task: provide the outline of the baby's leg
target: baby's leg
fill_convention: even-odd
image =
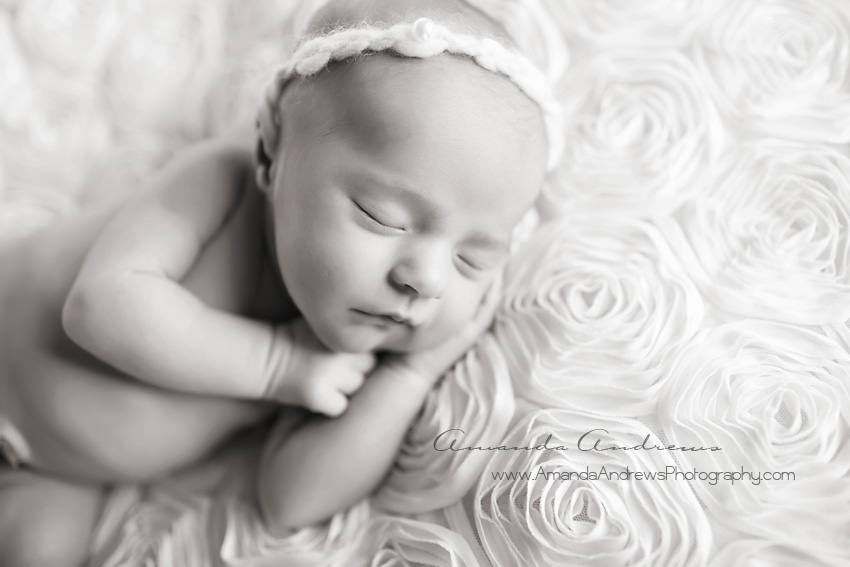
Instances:
[[[86,558],[91,533],[100,511],[102,489],[95,486],[79,485],[41,475],[22,469],[14,469],[0,459],[0,565],[22,567],[79,566]]]

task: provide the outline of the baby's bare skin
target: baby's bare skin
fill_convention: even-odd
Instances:
[[[121,206],[133,206],[125,201],[59,223],[18,242],[0,247],[0,310],[4,315],[0,322],[0,413],[8,416],[29,444],[32,455],[27,464],[37,471],[93,482],[149,479],[198,460],[237,429],[262,421],[279,406],[270,403],[203,396],[169,391],[135,380],[103,363],[72,342],[62,330],[62,306],[88,252],[100,231]],[[212,307],[258,319],[282,322],[297,315],[292,307],[285,305],[269,266],[262,241],[263,195],[249,186],[237,208],[206,247],[182,284]],[[238,149],[231,144],[220,147],[235,167],[253,168],[248,146]]]

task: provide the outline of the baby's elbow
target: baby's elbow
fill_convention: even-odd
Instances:
[[[91,303],[89,295],[86,291],[82,290],[75,285],[67,296],[64,302],[61,314],[61,321],[62,327],[66,335],[76,344],[81,345],[88,342],[90,325]]]
[[[301,514],[295,513],[290,509],[286,509],[271,513],[267,511],[267,508],[263,507],[263,521],[269,533],[276,537],[284,537],[294,531],[312,525]]]
[[[261,492],[259,500],[259,506],[264,523],[268,531],[273,535],[281,537],[296,530],[326,521],[334,514],[330,513],[324,514],[319,499],[306,499],[293,492],[288,493],[282,492],[272,496]]]
[[[79,281],[74,285],[64,301],[61,316],[61,324],[66,335],[79,346],[88,350],[94,349],[104,335],[103,328],[103,318],[118,315],[118,311],[103,303],[109,294],[104,292],[101,286],[89,284],[80,285]]]

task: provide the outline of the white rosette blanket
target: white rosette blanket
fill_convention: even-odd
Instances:
[[[296,530],[283,536],[269,533],[251,500],[231,499],[226,502],[224,515],[226,527],[220,551],[221,559],[227,567],[276,567],[282,565],[290,567],[347,567],[355,564],[361,552],[361,543],[368,532],[370,509],[369,502],[365,500],[338,514],[325,524]]]
[[[499,346],[489,334],[458,364],[428,396],[419,417],[409,431],[393,467],[374,499],[376,507],[407,514],[443,508],[460,500],[479,478],[489,456],[485,453],[467,450],[452,450],[449,446],[451,440],[460,438],[462,442],[458,447],[497,445],[507,430],[514,412],[514,395],[506,362]]]
[[[707,83],[732,132],[740,134],[756,134],[801,140],[846,143],[850,140],[850,4],[843,0],[821,0],[810,2],[791,0],[713,0],[709,5],[697,35],[702,41],[697,44],[696,59],[702,70],[701,75],[713,79]]]
[[[724,547],[712,560],[708,567],[798,567],[802,566],[811,567],[844,567],[847,563],[844,557],[838,556],[826,557],[817,550],[809,549],[796,545],[791,541],[777,542],[760,539],[740,539]]]
[[[620,0],[575,0],[569,1],[549,0],[548,5],[563,32],[582,45],[588,44],[601,47],[629,45],[640,47],[659,44],[673,46],[687,43],[693,30],[699,23],[705,0],[647,0],[639,2],[624,2]]]
[[[634,215],[649,216],[669,212],[703,190],[706,184],[704,169],[712,164],[720,149],[723,138],[722,125],[697,69],[687,57],[671,49],[622,47],[606,49],[594,55],[588,55],[568,72],[561,85],[560,97],[565,107],[567,143],[561,166],[545,192],[547,206],[566,214],[575,213],[575,208],[624,212]]]
[[[495,567],[526,565],[553,567],[578,564],[603,567],[702,566],[707,560],[710,538],[709,522],[685,481],[619,480],[628,472],[657,472],[676,465],[667,450],[591,450],[595,447],[638,447],[652,433],[638,421],[618,418],[599,418],[568,410],[541,410],[529,415],[515,427],[502,443],[506,450],[496,451],[478,486],[475,497],[475,515],[481,543]],[[527,473],[528,477],[508,476],[503,473]],[[604,475],[592,479],[590,472]]]
[[[628,416],[648,413],[654,410],[654,393],[665,374],[664,369],[671,353],[698,330],[703,317],[703,300],[657,229],[649,222],[613,215],[596,215],[558,221],[545,225],[511,263],[507,269],[504,307],[499,313],[494,333],[508,361],[517,394],[544,406],[569,407],[597,413]]]
[[[847,321],[850,317],[850,157],[830,147],[765,139],[729,148],[713,184],[663,224],[666,238],[677,250],[689,273],[697,282],[704,296],[720,309],[740,315],[807,325],[820,325]]]
[[[661,394],[658,411],[666,434],[680,445],[720,447],[721,451],[681,452],[677,457],[684,470],[701,472],[690,484],[717,522],[738,531],[782,542],[792,533],[796,544],[816,549],[821,557],[838,557],[850,548],[850,365],[850,355],[831,339],[797,327],[762,321],[741,321],[716,328],[699,335],[680,355]],[[793,477],[760,478],[762,470],[770,474],[793,473]],[[727,473],[740,474],[737,481]]]
[[[394,516],[379,516],[372,521],[369,528],[370,532],[363,555],[372,560],[364,564],[370,567],[399,567],[417,565],[424,565],[436,567],[486,567],[480,565],[467,540],[458,533],[432,522],[428,522]]]

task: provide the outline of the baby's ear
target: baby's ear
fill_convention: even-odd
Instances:
[[[261,190],[268,194],[271,183],[271,173],[272,161],[265,149],[262,136],[259,136],[257,140],[256,153],[257,164],[256,177],[256,181]]]

